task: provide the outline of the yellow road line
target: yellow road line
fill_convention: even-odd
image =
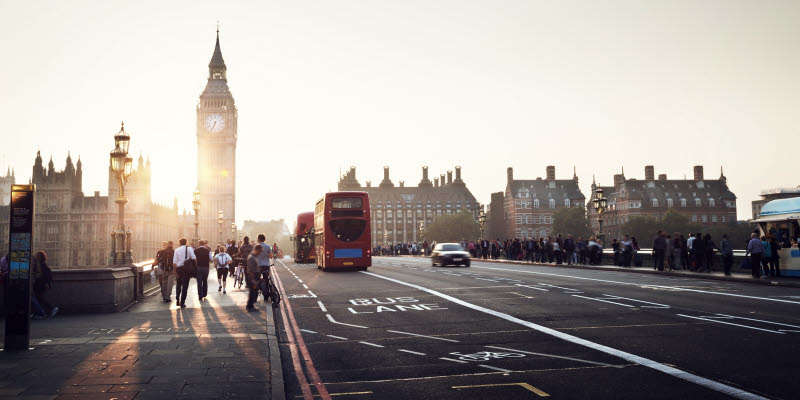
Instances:
[[[357,392],[337,393],[329,393],[330,396],[352,395],[373,394],[373,392],[371,391],[364,391],[362,392]],[[295,397],[297,398],[301,398],[304,396],[300,395],[299,395]],[[322,397],[319,395],[315,395],[312,397]]]
[[[510,386],[519,386],[524,388],[536,394],[541,397],[549,397],[549,394],[529,384],[525,383],[504,383],[502,384],[487,384],[475,385],[457,386],[453,386],[452,389],[476,388],[487,387]]]

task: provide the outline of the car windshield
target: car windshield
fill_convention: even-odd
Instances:
[[[464,251],[463,247],[461,245],[457,244],[444,244],[442,245],[441,246],[440,251]]]

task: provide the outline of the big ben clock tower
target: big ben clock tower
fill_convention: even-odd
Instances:
[[[226,72],[227,68],[221,53],[219,38],[219,29],[217,29],[216,45],[209,66],[209,72],[207,84],[199,99],[196,111],[197,115],[198,175],[198,189],[200,193],[200,220],[199,231],[201,239],[208,239],[210,243],[228,239],[231,231],[231,223],[235,221],[235,194],[237,127],[237,111],[233,97],[227,85]],[[218,214],[221,210],[223,218],[221,227],[218,220]]]

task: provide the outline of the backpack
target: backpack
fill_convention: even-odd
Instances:
[[[40,267],[42,271],[42,276],[41,281],[43,285],[51,286],[53,279],[52,271],[49,266],[45,263],[42,263]]]

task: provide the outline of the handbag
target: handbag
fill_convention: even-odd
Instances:
[[[184,274],[188,277],[197,277],[197,264],[196,259],[192,259],[188,258],[188,245],[185,248],[185,259],[183,267],[184,269]]]

